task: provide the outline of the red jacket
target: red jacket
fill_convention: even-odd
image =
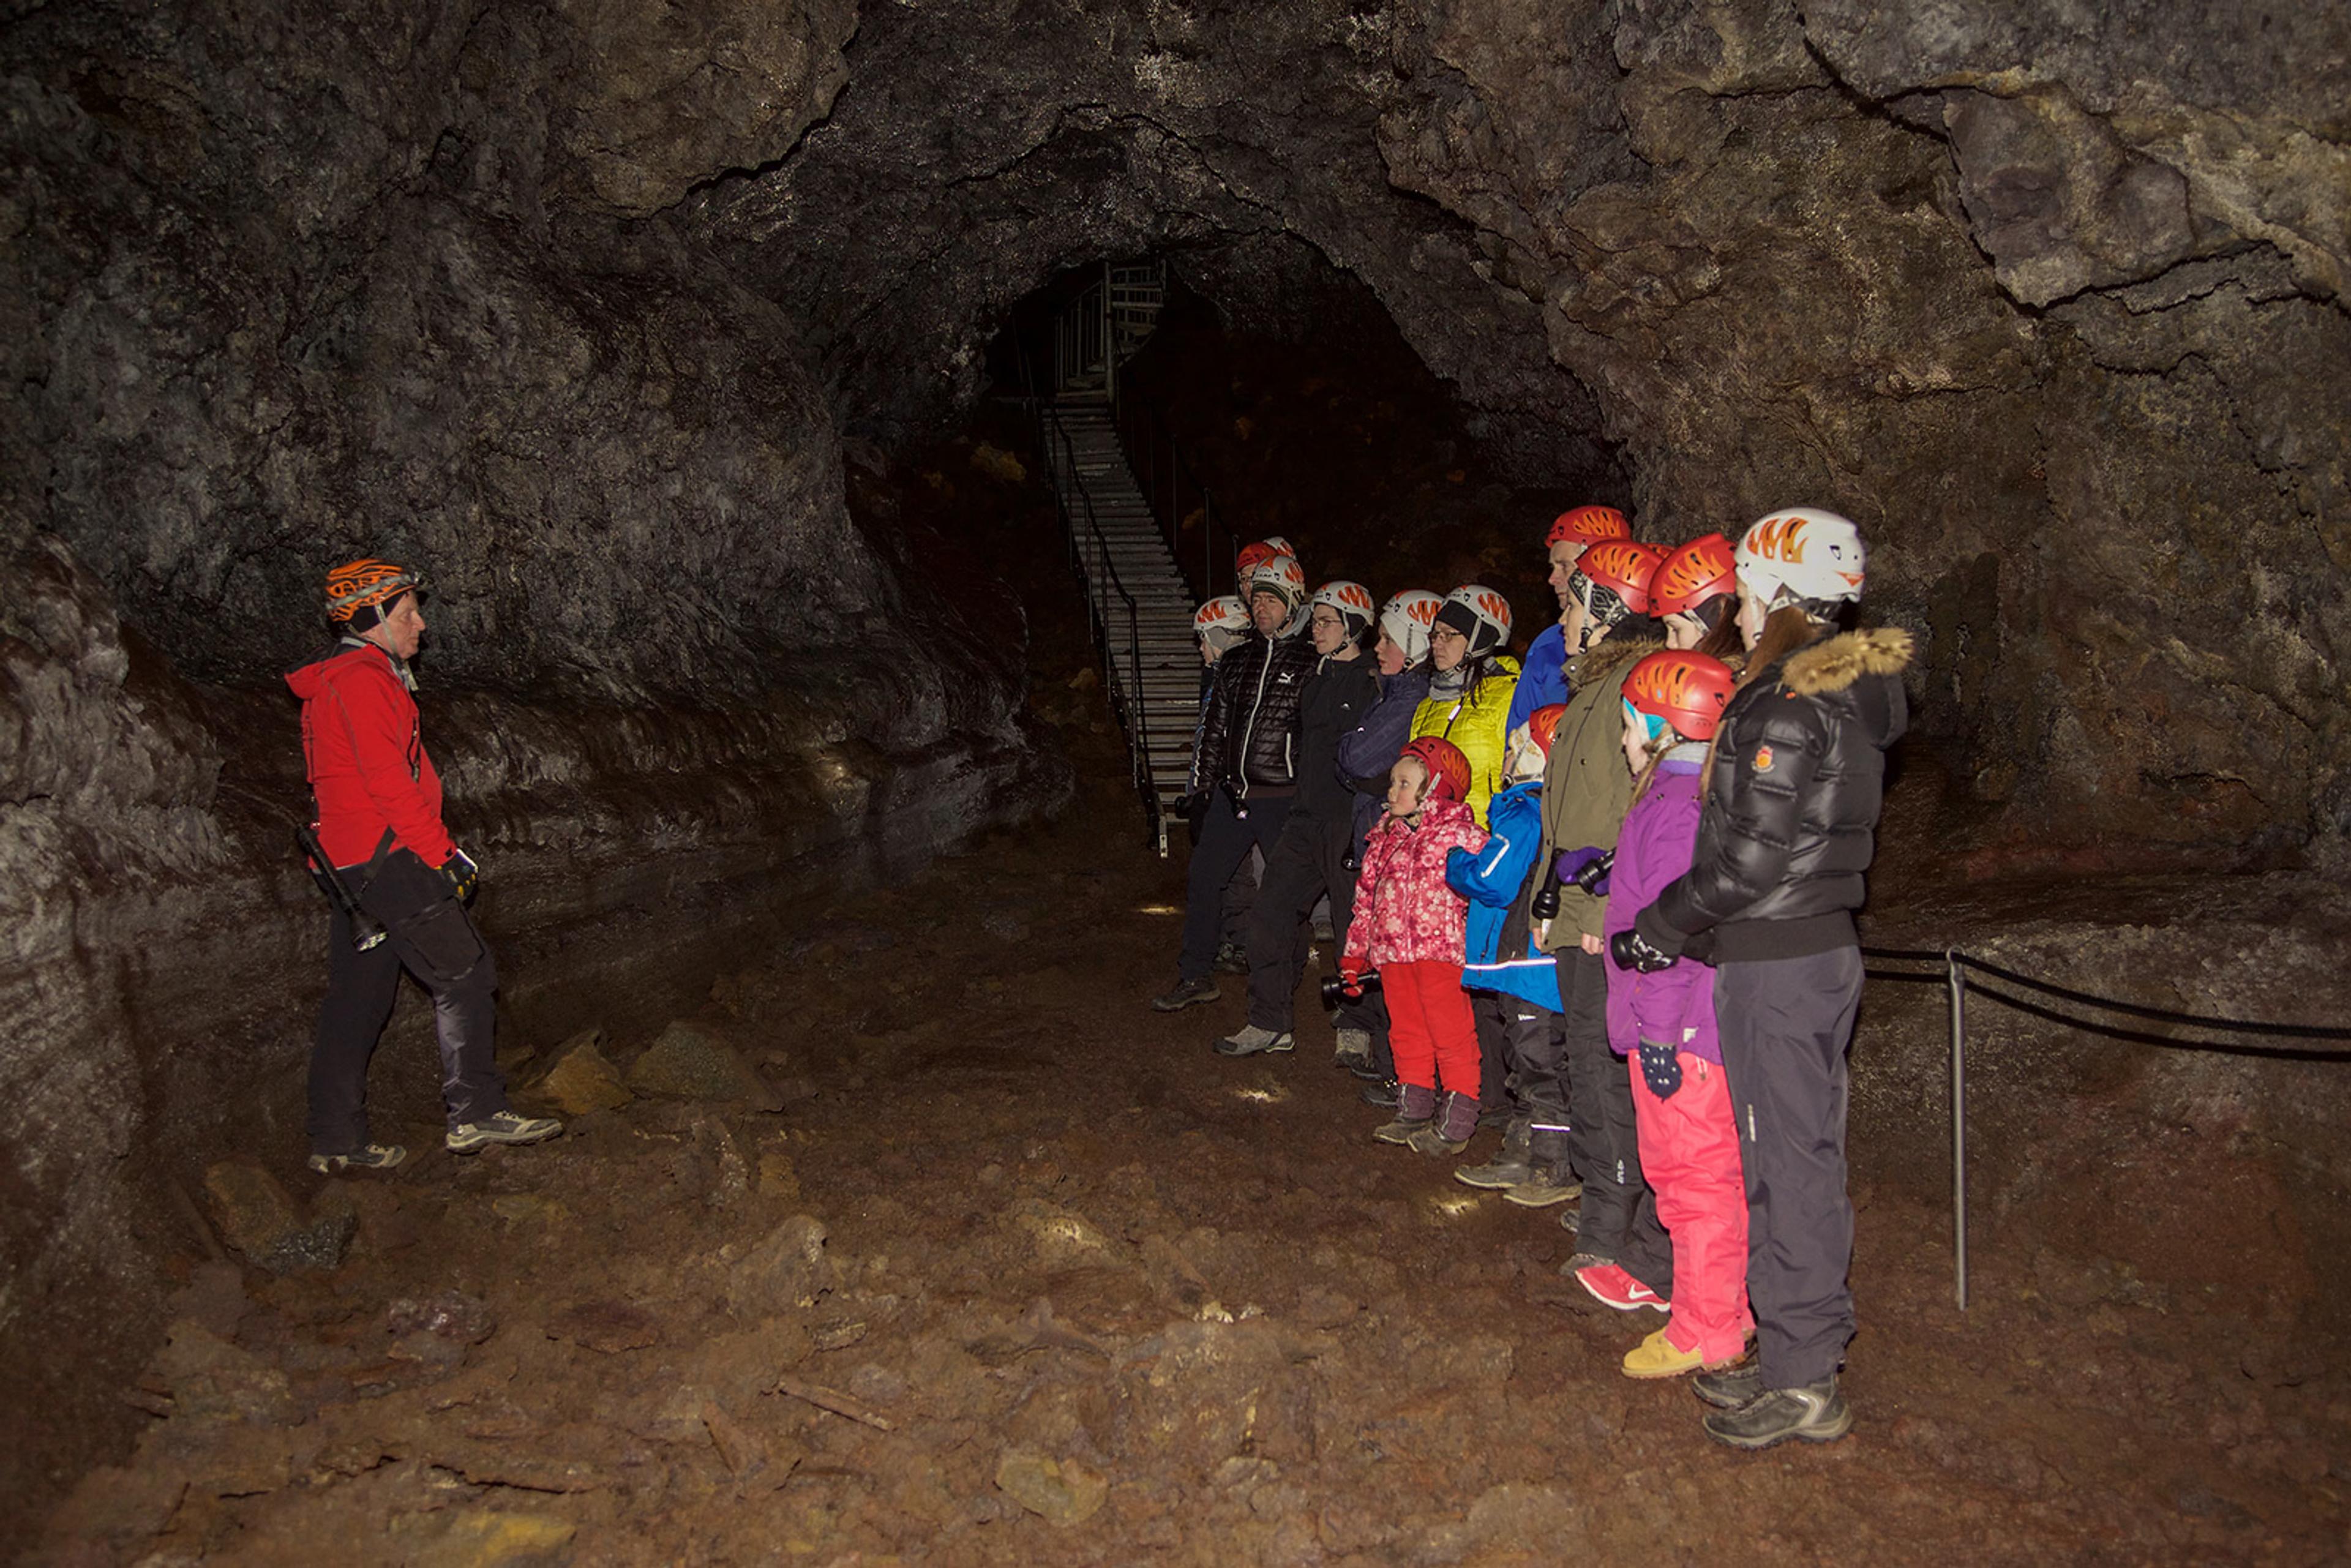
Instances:
[[[1368,834],[1361,860],[1353,915],[1344,941],[1344,953],[1374,968],[1392,963],[1431,962],[1463,964],[1467,902],[1446,881],[1448,851],[1458,846],[1475,852],[1488,838],[1466,805],[1453,800],[1432,800],[1420,811],[1417,828],[1384,815]]]
[[[395,834],[395,847],[406,847],[431,867],[445,863],[455,847],[442,819],[443,792],[436,770],[422,745],[418,708],[386,652],[370,643],[340,646],[329,656],[289,673],[287,682],[302,703],[302,731],[308,774],[317,800],[320,844],[338,867],[363,864],[373,856],[387,827]]]

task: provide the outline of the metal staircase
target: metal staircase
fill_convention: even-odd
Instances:
[[[1040,407],[1046,471],[1057,498],[1076,568],[1084,586],[1095,640],[1104,657],[1106,692],[1128,738],[1134,781],[1144,804],[1153,842],[1164,856],[1175,804],[1186,794],[1200,704],[1201,664],[1192,628],[1193,596],[1125,455],[1111,410],[1104,402],[1087,400]]]
[[[1056,395],[1061,402],[1115,402],[1118,366],[1133,356],[1151,335],[1166,296],[1165,263],[1122,265],[1104,264],[1102,277],[1061,311],[1055,324],[1054,363]]]

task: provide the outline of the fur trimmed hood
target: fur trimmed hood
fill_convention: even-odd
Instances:
[[[1620,680],[1639,659],[1665,648],[1663,641],[1648,638],[1619,638],[1612,635],[1583,653],[1568,658],[1565,668],[1570,684],[1576,691],[1610,679]]]
[[[1845,690],[1865,675],[1896,675],[1908,666],[1914,653],[1913,633],[1901,628],[1881,627],[1843,633],[1801,650],[1787,659],[1782,674],[1783,688],[1796,696],[1814,696]]]

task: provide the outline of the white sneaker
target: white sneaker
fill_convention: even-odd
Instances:
[[[455,1154],[474,1154],[492,1144],[513,1145],[533,1144],[559,1134],[563,1129],[560,1123],[551,1118],[528,1118],[508,1110],[499,1112],[479,1122],[460,1124],[447,1132],[444,1141],[446,1148]]]

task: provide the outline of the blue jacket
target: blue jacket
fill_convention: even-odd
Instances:
[[[1447,857],[1447,883],[1468,900],[1463,982],[1465,988],[1496,991],[1517,997],[1553,1012],[1563,1010],[1555,959],[1533,946],[1524,916],[1531,886],[1539,873],[1542,838],[1541,779],[1513,786],[1492,799],[1489,810],[1489,836],[1479,852],[1457,849]],[[1506,931],[1516,926],[1511,954],[1501,953]]]
[[[1565,657],[1562,628],[1556,622],[1537,634],[1527,652],[1507,715],[1505,735],[1513,734],[1541,707],[1567,702],[1572,691],[1565,675]]]

